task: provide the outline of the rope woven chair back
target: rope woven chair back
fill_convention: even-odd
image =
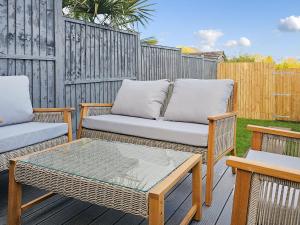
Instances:
[[[300,183],[293,182],[272,177],[262,175],[258,174],[254,174],[252,177],[250,193],[250,198],[248,212],[248,218],[247,225],[300,225]]]
[[[287,137],[280,136],[267,134],[263,134],[262,145],[262,151],[269,152],[296,157],[300,157],[300,139],[291,138]]]

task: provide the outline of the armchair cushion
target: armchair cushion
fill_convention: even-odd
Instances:
[[[155,119],[160,116],[160,111],[166,97],[169,85],[169,83],[167,80],[147,81],[134,81],[125,79],[122,84],[111,110],[112,114],[140,117],[142,118]]]
[[[0,76],[0,120],[2,120],[2,123],[0,123],[0,127],[3,126],[31,121],[32,121],[33,117],[33,111],[31,102],[30,98],[29,87],[29,80],[27,76]]]
[[[234,82],[231,80],[210,80],[188,79],[177,79],[175,82],[172,96],[168,105],[164,116],[167,120],[199,123],[208,124],[208,116],[216,115],[218,114],[225,113],[227,109],[227,104],[233,89]]]
[[[67,134],[68,130],[68,125],[65,123],[51,123],[31,122],[23,123],[1,127],[0,128],[0,153],[18,149],[24,147],[49,140]]]
[[[157,120],[151,120],[142,118],[108,114],[106,115],[94,116],[90,116],[83,119],[83,127],[89,129],[128,135],[151,139],[172,142],[189,145],[196,146],[206,147],[208,139],[208,125],[189,123],[166,121],[161,118]]]

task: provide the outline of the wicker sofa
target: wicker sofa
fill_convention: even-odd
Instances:
[[[296,132],[265,127],[253,126],[249,125],[248,129],[253,132],[251,149],[246,158],[230,157],[227,161],[227,165],[237,168],[237,174],[232,215],[231,225],[265,225],[269,224],[296,225],[300,224],[300,133]]]
[[[113,141],[118,141],[144,145],[162,148],[168,148],[181,151],[185,151],[202,154],[203,163],[207,164],[206,195],[205,201],[206,205],[210,206],[212,201],[213,180],[214,170],[214,164],[223,156],[229,153],[235,156],[235,143],[236,121],[237,99],[237,85],[235,84],[228,102],[227,113],[220,115],[213,115],[208,118],[209,122],[207,126],[207,138],[206,143],[201,146],[197,146],[179,142],[181,141],[168,141],[157,138],[147,138],[140,135],[130,135],[119,132],[110,132],[97,129],[93,129],[85,126],[85,120],[91,117],[96,116],[110,114],[113,104],[89,103],[81,103],[81,117],[78,132],[78,138],[86,137],[103,139]],[[171,84],[167,96],[161,111],[161,116],[163,116],[172,95],[172,86]],[[173,122],[175,128],[177,122]],[[185,124],[188,126],[191,124]],[[158,136],[160,133],[158,130]]]
[[[8,169],[10,159],[28,154],[71,141],[72,141],[72,135],[71,112],[74,110],[70,108],[40,108],[32,109],[29,91],[29,79],[25,76],[13,76],[11,77],[1,77],[0,84],[0,93],[2,97],[0,97],[1,106],[0,115],[0,172]],[[23,121],[21,120],[23,114],[27,114],[30,116]],[[17,92],[13,93],[15,89]]]

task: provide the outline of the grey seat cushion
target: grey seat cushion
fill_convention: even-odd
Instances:
[[[293,169],[300,170],[300,158],[296,157],[271,153],[262,151],[258,151],[252,150],[250,149],[246,157],[246,158],[250,160],[255,161],[269,165],[283,167],[290,169]]]
[[[27,122],[29,123],[24,123],[0,127],[0,153],[6,152],[38,143],[45,141],[67,134],[68,129],[68,125],[65,123],[49,123],[31,122]]]
[[[83,127],[90,129],[103,131],[140,137],[152,139],[172,142],[196,146],[207,146],[208,136],[208,125],[189,123],[180,122],[166,121],[161,118],[157,120],[146,119],[142,118],[108,114],[109,115],[92,116],[88,117],[83,120]]]

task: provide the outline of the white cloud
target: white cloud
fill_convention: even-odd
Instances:
[[[278,27],[279,30],[285,32],[295,32],[300,31],[300,16],[295,16],[294,15],[281,19],[280,20]]]
[[[239,40],[239,44],[240,46],[249,47],[251,46],[251,42],[248,38],[244,37],[241,37]]]
[[[230,47],[229,48],[238,46],[238,41],[234,40],[230,40],[226,42],[225,45],[226,47]]]
[[[195,33],[195,34],[200,40],[200,49],[203,51],[210,51],[215,50],[215,45],[218,39],[224,35],[221,31],[213,29],[203,29],[205,30],[200,30]]]
[[[240,46],[243,47],[250,47],[251,45],[251,41],[249,39],[245,37],[242,37],[238,40],[230,40],[225,43],[225,47],[232,48]]]

